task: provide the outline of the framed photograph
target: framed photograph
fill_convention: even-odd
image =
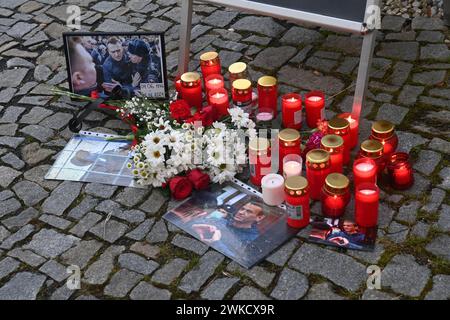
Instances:
[[[135,96],[146,97],[154,99],[168,99],[168,88],[165,55],[164,35],[160,33],[137,32],[129,33],[76,32],[63,33],[64,46],[67,66],[69,87],[72,92],[83,95],[90,96],[92,91],[97,91],[101,98],[122,99],[127,99]]]

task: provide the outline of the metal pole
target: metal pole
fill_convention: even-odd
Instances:
[[[191,30],[192,26],[193,2],[193,0],[182,0],[181,16],[180,27],[179,55],[178,70],[178,74],[180,75],[187,72],[189,63],[190,53]]]

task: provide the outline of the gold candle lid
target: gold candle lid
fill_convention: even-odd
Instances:
[[[350,182],[348,178],[344,175],[339,173],[330,173],[326,178],[325,182],[327,186],[328,187],[332,189],[338,189],[336,190],[344,189],[348,188]]]
[[[187,72],[182,75],[181,78],[180,78],[183,83],[188,84],[194,83],[200,80],[200,74],[196,72]]]
[[[303,191],[308,187],[308,183],[307,179],[301,176],[293,176],[288,178],[287,178],[285,182],[285,189],[287,189],[289,191]],[[301,193],[297,194],[300,195],[301,195]]]
[[[318,164],[324,163],[328,162],[330,158],[330,153],[325,150],[319,149],[316,149],[309,151],[306,156],[307,161],[311,163]]]
[[[361,145],[361,150],[369,154],[373,154],[382,152],[383,150],[383,144],[376,140],[365,140]]]
[[[348,120],[347,119],[339,118],[335,117],[328,122],[328,126],[330,129],[337,130],[342,130],[348,128],[350,125]]]
[[[372,130],[376,133],[381,134],[388,134],[394,131],[395,125],[392,123],[388,121],[384,120],[381,120],[374,122],[372,126]]]
[[[258,81],[258,85],[259,85],[263,87],[271,87],[277,85],[277,80],[275,77],[269,76],[262,76],[264,77],[260,77]]]
[[[239,80],[235,80],[232,85],[234,89],[239,90],[247,90],[251,88],[251,81],[250,81],[246,79],[237,79]]]
[[[214,60],[218,58],[219,54],[216,52],[213,51],[204,53],[200,56],[200,60],[204,62],[206,62]]]
[[[294,129],[282,129],[284,130],[280,131],[278,136],[280,140],[284,141],[285,142],[292,142],[296,141],[300,139],[300,132]]]
[[[249,141],[249,148],[250,150],[258,152],[259,151],[265,151],[270,147],[270,143],[268,139],[264,138],[255,138]]]
[[[241,62],[238,62],[231,64],[228,69],[231,74],[239,74],[245,72],[247,68],[247,66],[245,63]]]
[[[328,135],[325,135],[321,140],[321,144],[323,147],[332,149],[333,148],[338,148],[342,146],[343,146],[344,142],[343,138],[340,136],[332,134]]]

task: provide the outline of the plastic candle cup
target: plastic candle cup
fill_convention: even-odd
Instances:
[[[258,104],[259,108],[271,108],[276,115],[277,111],[278,91],[277,83],[277,79],[271,76],[264,76],[258,79]]]
[[[321,149],[328,151],[330,154],[330,173],[343,173],[343,167],[344,145],[344,141],[341,136],[335,135],[325,135],[321,140]]]
[[[264,203],[270,206],[276,206],[281,205],[284,201],[285,194],[284,191],[284,178],[280,175],[271,173],[263,177],[261,181],[263,199]]]
[[[181,91],[183,99],[189,104],[191,108],[193,107],[197,109],[197,111],[201,111],[203,103],[202,88],[199,74],[195,72],[184,73],[181,77],[181,85],[182,83]]]
[[[256,124],[258,128],[263,128],[268,129],[272,127],[272,122],[274,118],[274,114],[272,109],[268,108],[266,109],[258,109],[256,112],[255,120],[256,118]]]
[[[323,186],[325,182],[326,177],[330,174],[330,156],[328,152],[324,150],[320,149],[315,149],[308,152],[306,156],[306,174],[308,182],[310,186],[310,198],[314,200],[320,200],[321,196],[321,191]]]
[[[285,179],[286,179],[293,176],[300,176],[302,171],[302,159],[301,155],[295,154],[288,154],[290,155],[286,155],[283,159],[283,175]]]
[[[363,183],[369,183],[376,184],[377,178],[377,166],[374,160],[367,158],[361,158],[356,160],[353,164],[354,185],[357,186]]]
[[[300,94],[290,93],[282,96],[282,122],[284,128],[290,128],[300,130],[302,126],[302,100]]]
[[[386,166],[386,161],[384,157],[383,150],[383,145],[379,142],[375,140],[366,140],[361,144],[359,153],[356,158],[359,159],[363,158],[367,158],[371,159],[376,163],[377,169],[377,175],[380,177],[384,170]]]
[[[351,140],[350,133],[350,126],[349,122],[345,119],[337,118],[338,117],[331,119],[328,123],[328,134],[334,134],[340,136],[341,136],[344,141],[343,161],[344,165],[349,163],[350,161],[350,149],[351,151],[350,142],[350,138]]]
[[[371,136],[368,138],[370,139],[378,141],[383,145],[384,157],[388,160],[391,155],[395,152],[398,146],[398,138],[394,130],[395,126],[390,121],[380,120],[373,123],[372,128]]]
[[[379,195],[380,193],[379,188],[375,184],[367,183],[362,183],[356,187],[355,192],[355,222],[360,226],[365,228],[369,228],[377,226],[378,222]]]
[[[349,113],[344,113],[339,115],[338,114],[338,118],[346,119],[349,123],[350,125],[350,148],[353,149],[358,145],[359,126],[359,122],[357,119],[353,118],[351,114]]]
[[[294,154],[301,155],[301,138],[300,134],[297,130],[293,129],[285,129],[280,131],[278,136],[279,140],[279,172],[283,172],[283,161],[284,157],[290,154]]]
[[[350,190],[349,186],[350,182],[347,177],[339,173],[330,173],[326,178],[325,183],[322,189],[321,200],[322,212],[324,216],[335,219],[340,217],[344,215],[347,206],[350,200]]]
[[[200,56],[200,62],[201,70],[203,77],[203,79],[206,79],[209,75],[216,74],[221,74],[221,65],[219,55],[217,52],[206,52]]]
[[[223,117],[224,116],[228,115],[229,102],[228,93],[226,89],[224,88],[221,88],[217,89],[213,89],[209,91],[208,95],[208,99],[212,107],[215,108],[217,116],[219,117],[219,119]]]
[[[305,101],[306,119],[308,127],[312,128],[316,128],[318,121],[325,118],[324,112],[325,102],[325,97],[323,93],[319,91],[315,91],[308,93],[305,97]]]
[[[213,75],[209,75],[205,80],[205,86],[207,94],[210,90],[216,89],[219,89],[224,88],[224,79],[222,75],[218,74],[211,74]]]
[[[250,80],[248,76],[247,67],[246,63],[241,62],[238,62],[231,64],[228,69],[229,73],[229,77],[230,87],[232,87],[233,82],[236,80],[241,79],[245,79]]]
[[[262,138],[257,138],[249,141],[249,158],[250,176],[250,180],[253,185],[257,186],[261,186],[261,181],[264,176],[270,173],[271,166],[270,151],[270,143],[268,139]]]
[[[308,181],[304,177],[298,176],[294,176],[286,179],[285,186],[285,198],[287,210],[287,222],[290,227],[297,228],[301,228],[305,227],[309,224],[310,220],[310,201],[308,187]]]
[[[388,161],[387,166],[387,170],[389,178],[390,183],[393,188],[399,190],[404,190],[409,188],[413,185],[414,181],[413,169],[409,161],[409,154],[400,152],[391,155]]]

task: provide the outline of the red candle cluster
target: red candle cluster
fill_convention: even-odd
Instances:
[[[282,100],[282,120],[284,128],[289,128],[293,129],[300,130],[302,126],[302,99],[300,95],[293,93],[283,95]]]
[[[285,198],[287,210],[287,221],[288,225],[294,228],[301,228],[305,227],[309,224],[310,218],[310,205],[309,190],[308,181],[304,177],[298,176],[294,176],[286,179],[285,184]]]

